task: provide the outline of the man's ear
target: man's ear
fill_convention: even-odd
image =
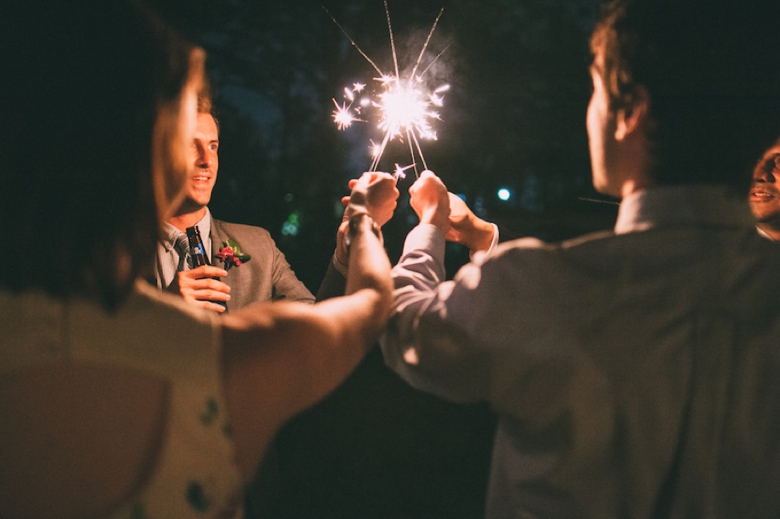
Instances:
[[[630,99],[623,108],[619,109],[616,113],[616,119],[615,140],[620,141],[624,140],[648,123],[649,115],[650,96],[648,91],[643,85],[637,85],[632,88]]]

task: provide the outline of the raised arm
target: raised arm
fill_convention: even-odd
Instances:
[[[447,282],[444,262],[445,238],[452,224],[450,199],[446,187],[438,177],[429,171],[424,171],[409,189],[411,206],[420,219],[420,224],[407,235],[401,257],[392,272],[395,287],[393,312],[381,345],[386,364],[414,387],[456,402],[474,402],[484,399],[487,387],[485,375],[488,358],[473,348],[472,342],[474,317],[484,310],[486,302],[479,292],[479,271],[472,263],[461,269],[456,280]]]
[[[336,248],[325,276],[318,290],[316,300],[320,301],[345,294],[346,274],[348,270],[348,258],[345,239],[348,228],[350,196],[346,196],[341,199],[345,209],[342,221],[337,231],[336,240]],[[388,174],[380,173],[372,173],[370,177],[378,180],[366,196],[364,204],[376,224],[380,228],[391,219],[397,206],[397,199],[399,195],[395,179]],[[349,181],[350,189],[354,188],[358,180],[354,179]]]
[[[349,265],[346,295],[313,305],[290,303],[259,304],[225,316],[223,322],[223,365],[225,393],[240,465],[246,475],[252,475],[267,444],[281,425],[292,416],[320,400],[341,383],[354,369],[377,338],[386,323],[391,303],[390,264],[366,204],[376,190],[385,189],[388,175],[380,174],[366,174],[354,185],[348,209]]]

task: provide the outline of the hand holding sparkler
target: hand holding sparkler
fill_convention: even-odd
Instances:
[[[450,202],[447,188],[439,178],[429,170],[425,170],[409,189],[410,197],[410,204],[420,219],[420,224],[431,224],[436,226],[446,235],[450,228]]]
[[[396,180],[392,175],[382,172],[366,172],[358,179],[351,179],[348,184],[351,190],[351,195],[343,197],[341,201],[346,208],[337,235],[336,260],[346,266],[348,257],[345,237],[349,227],[349,219],[354,215],[360,213],[367,213],[380,228],[391,219],[397,206],[397,199],[400,194],[396,186]]]
[[[382,172],[366,172],[358,179],[351,179],[348,184],[353,194],[349,197],[344,197],[342,201],[349,211],[349,205],[360,203],[360,198],[365,197],[363,202],[367,210],[377,224],[381,227],[391,219],[397,206],[397,200],[400,194],[396,184],[396,178],[389,174]],[[360,185],[365,182],[365,189]]]

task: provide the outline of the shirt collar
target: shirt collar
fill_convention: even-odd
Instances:
[[[211,239],[210,241],[211,222],[212,218],[208,207],[206,207],[206,212],[203,217],[196,225],[198,227],[206,249],[210,256],[210,247]]]
[[[681,186],[663,186],[635,192],[622,200],[614,230],[617,235],[673,225],[711,225],[731,227],[753,226],[754,222],[746,196],[737,196],[727,186],[713,185],[683,185]]]
[[[756,229],[759,235],[771,241],[777,241],[768,234],[760,228],[758,227],[756,227]]]

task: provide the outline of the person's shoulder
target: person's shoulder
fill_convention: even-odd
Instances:
[[[482,276],[493,276],[497,279],[507,279],[515,277],[521,272],[529,276],[547,278],[550,273],[558,273],[561,279],[566,278],[565,273],[585,269],[589,270],[602,268],[610,262],[605,260],[609,250],[613,248],[610,244],[615,238],[613,231],[602,231],[587,234],[576,238],[557,242],[547,242],[535,237],[524,237],[499,244],[493,252],[486,256],[475,260],[482,272]]]
[[[244,236],[250,236],[254,239],[272,239],[269,231],[262,227],[252,225],[228,222],[214,218],[212,221],[212,232],[216,231],[231,236],[237,235]]]
[[[552,255],[603,246],[605,241],[615,237],[614,231],[598,231],[562,241],[556,242],[547,242],[535,237],[525,237],[514,239],[500,243],[489,257],[496,258],[503,256],[519,256],[528,257]]]

